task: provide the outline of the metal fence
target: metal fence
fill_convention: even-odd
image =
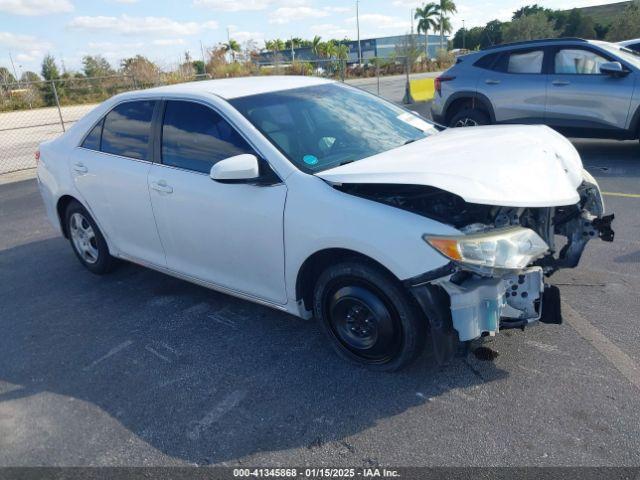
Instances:
[[[35,167],[35,153],[41,142],[55,138],[99,103],[116,94],[132,90],[187,81],[195,81],[212,78],[212,75],[184,75],[173,73],[156,72],[151,75],[136,78],[130,75],[89,78],[85,77],[73,77],[50,81],[20,82],[9,84],[0,84],[0,174],[12,172]],[[410,64],[405,57],[391,59],[368,59],[364,65],[348,65],[345,60],[325,59],[301,62],[260,64],[249,63],[228,67],[228,71],[222,70],[214,72],[216,77],[252,75],[312,75],[332,78],[348,82],[394,101],[404,100],[406,82],[410,75],[420,75],[420,70],[435,70],[439,65]]]

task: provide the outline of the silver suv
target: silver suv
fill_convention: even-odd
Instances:
[[[436,94],[431,108],[433,119],[440,124],[456,127],[503,123],[546,124],[570,136],[627,139],[635,139],[640,137],[640,56],[627,48],[606,42],[567,38],[531,41],[501,45],[459,57],[456,64],[436,79]]]

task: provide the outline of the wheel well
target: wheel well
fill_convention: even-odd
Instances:
[[[62,232],[66,239],[68,238],[68,234],[66,226],[66,222],[64,220],[65,213],[68,206],[72,201],[79,201],[72,196],[68,195],[64,195],[58,199],[56,208]]]
[[[312,310],[313,300],[313,292],[318,278],[325,269],[330,266],[346,260],[360,260],[374,265],[380,268],[397,280],[397,277],[384,266],[375,260],[365,255],[358,252],[346,249],[335,248],[318,251],[305,260],[298,272],[296,283],[296,299],[304,301],[304,307],[308,310]]]
[[[448,125],[452,118],[460,111],[465,108],[473,109],[477,109],[482,111],[487,114],[488,117],[491,118],[491,113],[485,104],[482,100],[476,97],[472,96],[467,96],[458,98],[451,102],[447,109],[445,118]]]

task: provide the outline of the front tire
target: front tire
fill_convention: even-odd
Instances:
[[[453,128],[466,127],[472,127],[486,125],[490,125],[490,120],[487,114],[481,110],[473,108],[464,108],[453,116],[448,125]]]
[[[66,225],[66,229],[70,243],[74,252],[84,267],[93,273],[98,274],[104,274],[110,272],[115,266],[116,259],[110,255],[107,244],[100,230],[90,214],[80,203],[73,201],[67,206],[65,217]]]
[[[333,347],[340,356],[358,364],[377,371],[396,371],[410,364],[424,348],[426,332],[426,320],[420,314],[419,310],[405,291],[400,283],[387,272],[373,264],[355,259],[329,267],[319,277],[314,292],[314,315],[319,320]]]

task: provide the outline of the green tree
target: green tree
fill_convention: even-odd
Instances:
[[[509,42],[540,39],[545,38],[555,38],[559,36],[559,32],[555,28],[554,22],[550,20],[545,12],[539,12],[533,14],[522,16],[508,24],[504,31],[504,41]]]
[[[439,6],[434,3],[429,3],[415,9],[416,10],[414,18],[418,20],[417,29],[418,33],[424,33],[425,37],[425,57],[428,62],[429,58],[429,31],[431,30],[435,31],[438,23],[437,18],[439,15]]]
[[[498,20],[494,20],[487,23],[484,29],[484,33],[483,38],[481,42],[481,47],[483,48],[494,45],[501,44],[503,41],[503,31],[506,24]]]
[[[41,74],[44,79],[48,81],[53,80],[60,78],[59,70],[56,64],[55,59],[51,54],[47,54],[44,58],[42,62],[41,70]]]
[[[234,63],[236,59],[236,53],[240,52],[241,51],[241,47],[239,43],[235,40],[233,39],[229,39],[228,42],[224,43],[223,44],[224,51],[231,54],[232,60]]]
[[[205,70],[205,65],[203,61],[201,60],[196,60],[192,62],[192,65],[196,74],[198,75],[202,75],[206,73]]]
[[[532,5],[528,5],[523,7],[519,9],[513,13],[512,20],[516,20],[526,16],[540,14],[538,13],[543,13],[548,16],[552,13],[552,10],[538,5],[537,3]]]
[[[317,57],[321,56],[321,51],[322,41],[320,36],[316,35],[315,35],[311,42],[311,50],[313,54]]]
[[[144,85],[155,84],[158,79],[159,71],[158,67],[152,62],[144,56],[138,54],[134,57],[123,59],[121,63],[122,72],[126,75],[131,76],[136,82],[140,82]]]
[[[577,37],[591,39],[596,38],[595,24],[591,17],[583,15],[580,10],[575,8],[570,11],[565,21],[562,36],[567,37]]]
[[[615,42],[640,37],[640,1],[637,0],[628,6],[623,13],[618,16],[612,23],[611,27],[606,35],[607,40]]]
[[[112,75],[115,73],[113,69],[107,60],[101,55],[85,55],[82,60],[83,66],[83,70],[84,74],[88,77],[98,77]]]
[[[6,85],[11,84],[16,82],[16,78],[15,77],[6,67],[2,66],[1,68],[0,66],[0,82],[2,85]]]
[[[20,80],[22,82],[36,82],[41,80],[40,76],[36,73],[32,71],[26,71],[22,73]]]
[[[447,34],[451,32],[451,25],[450,20],[446,15],[452,13],[457,13],[457,8],[453,0],[440,0],[438,9],[439,15],[438,27],[440,31],[440,48],[443,49],[444,47],[444,38],[445,32],[448,28]]]

